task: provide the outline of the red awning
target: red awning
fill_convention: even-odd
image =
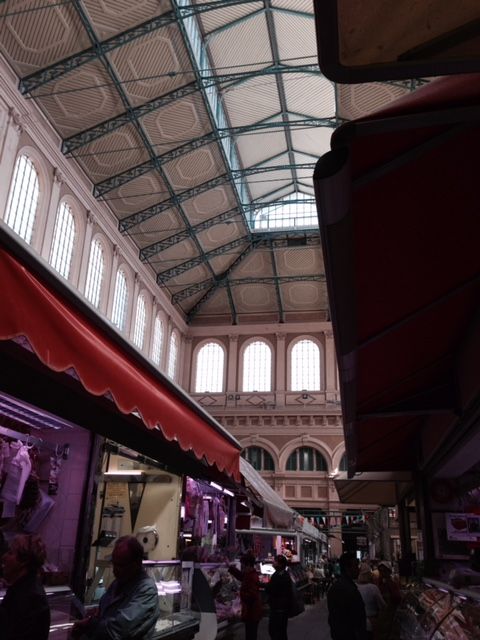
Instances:
[[[480,335],[476,327],[480,296],[480,234],[478,158],[480,146],[480,74],[440,79],[364,119],[354,121],[339,128],[332,137],[332,149],[319,162],[314,176],[341,382],[349,471],[407,470],[423,464],[460,417],[467,412],[480,387],[476,370],[472,366],[471,338]]]
[[[1,295],[0,340],[8,340],[24,336],[40,361],[54,372],[73,372],[85,389],[93,396],[108,396],[123,414],[138,413],[148,429],[159,428],[167,441],[176,441],[183,451],[192,451],[199,460],[205,459],[208,463],[238,480],[240,444],[179,389],[141,363],[141,356],[135,357],[123,347],[121,338],[114,338],[101,328],[102,321],[95,322],[80,311],[68,296],[62,296],[49,284],[5,248],[0,246],[0,289]]]

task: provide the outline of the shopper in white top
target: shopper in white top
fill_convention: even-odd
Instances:
[[[359,575],[357,581],[357,586],[364,602],[367,620],[367,634],[368,638],[372,639],[376,620],[380,612],[385,606],[385,602],[377,586],[373,582],[373,575],[369,565],[365,563],[361,565]]]

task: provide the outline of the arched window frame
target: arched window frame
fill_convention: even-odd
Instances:
[[[285,465],[285,471],[288,472],[299,473],[297,472],[303,473],[307,472],[310,473],[317,472],[328,473],[328,462],[323,453],[310,443],[297,446],[291,451],[286,460]],[[313,464],[314,469],[301,469],[301,462],[299,453],[302,449],[310,450],[314,453]],[[288,469],[288,465],[290,460],[295,454],[297,458],[297,469]],[[325,469],[317,468],[317,455],[319,459],[323,460]]]
[[[147,345],[149,308],[147,292],[143,290],[138,293],[135,303],[135,307],[132,331],[132,340],[134,345],[140,350],[144,350],[146,343]]]
[[[226,387],[227,351],[224,344],[220,341],[215,339],[206,339],[197,344],[194,350],[193,361],[191,387],[194,393],[206,393],[207,391],[211,393],[223,393]],[[197,391],[197,385],[198,359],[201,351],[207,345],[212,343],[219,346],[223,353],[223,364],[221,388],[220,390],[215,390],[210,389],[201,391]]]
[[[125,332],[127,328],[128,314],[129,305],[131,294],[131,288],[129,285],[128,276],[122,264],[117,269],[115,277],[111,318],[112,323],[116,326],[119,331]],[[121,310],[121,316],[119,312],[120,308],[119,301],[120,289],[118,289],[119,283],[119,277],[122,273],[125,286],[125,293],[123,301],[123,307]]]
[[[258,471],[268,473],[274,473],[276,468],[275,467],[275,459],[268,450],[264,447],[257,443],[256,443],[245,446],[242,451],[242,456]],[[260,468],[254,465],[246,452],[253,449],[258,449],[261,457]],[[272,465],[273,469],[266,468],[265,460],[268,455],[268,460],[271,460]]]
[[[163,356],[166,348],[166,330],[167,324],[166,319],[161,312],[157,312],[154,317],[152,321],[152,342],[150,358],[158,368],[162,367]],[[158,362],[155,356],[155,350],[157,349],[157,345],[156,341],[157,339],[156,334],[157,320],[160,324],[161,328],[161,335],[160,344],[158,350]]]
[[[275,355],[275,351],[271,342],[267,338],[257,336],[249,339],[241,346],[239,361],[240,364],[239,369],[239,385],[243,392],[252,392],[256,391],[266,393],[271,392],[274,388]],[[246,391],[244,383],[245,359],[245,352],[249,346],[256,342],[263,342],[270,350],[271,359],[270,368],[270,388],[267,390],[256,389],[251,391]]]
[[[59,274],[69,281],[73,281],[74,271],[75,256],[78,244],[79,234],[79,226],[78,222],[79,216],[76,207],[72,206],[71,198],[63,197],[59,200],[56,213],[50,245],[49,258],[49,263],[53,268],[57,270]],[[68,264],[68,270],[66,275],[55,267],[52,262],[52,256],[54,249],[54,244],[58,227],[59,217],[64,207],[67,207],[73,223],[73,235]]]
[[[87,290],[88,276],[90,268],[90,262],[92,248],[96,242],[102,247],[104,261],[103,274],[100,288],[98,305],[96,307],[100,312],[105,313],[110,279],[110,275],[112,259],[111,250],[102,234],[97,233],[92,237],[88,253],[87,270],[84,289],[84,294],[87,300],[89,300],[86,294]]]
[[[294,391],[292,388],[292,351],[296,344],[304,340],[308,340],[314,343],[319,349],[320,385],[320,389],[308,389],[294,390],[297,391],[308,391],[317,392],[325,390],[326,386],[325,359],[325,355],[324,346],[319,339],[312,335],[308,334],[303,334],[305,335],[296,336],[288,345],[286,353],[287,363],[286,362],[287,378],[287,386],[290,391]]]
[[[82,264],[82,259],[83,253],[88,249],[84,246],[87,222],[86,215],[86,211],[83,206],[79,203],[75,197],[69,193],[65,193],[60,196],[58,207],[61,202],[66,202],[70,208],[74,217],[75,223],[75,238],[69,277],[68,280],[73,286],[78,287],[78,281]],[[48,244],[48,255],[50,255],[53,239],[54,227],[49,229],[51,237],[45,239]]]
[[[39,192],[34,216],[32,230],[30,240],[28,244],[34,249],[39,252],[47,220],[48,208],[51,190],[51,180],[50,176],[51,170],[43,156],[34,147],[28,146],[23,146],[18,150],[11,176],[3,218],[5,225],[11,192],[13,185],[16,166],[21,156],[26,156],[34,166],[37,175]],[[13,229],[9,224],[8,227]]]
[[[348,470],[348,461],[346,452],[344,452],[340,459],[338,466],[338,471],[341,472],[347,472]]]
[[[178,365],[180,345],[180,337],[178,331],[175,329],[173,329],[169,336],[168,347],[167,375],[174,381],[177,379],[178,371]]]

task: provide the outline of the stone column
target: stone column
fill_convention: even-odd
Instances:
[[[134,286],[131,299],[129,305],[127,312],[127,318],[126,322],[125,333],[129,338],[132,343],[135,329],[135,325],[137,305],[137,301],[140,287],[140,278],[138,273],[135,273],[134,282]]]
[[[238,335],[229,335],[228,358],[227,372],[226,389],[227,393],[234,393],[239,390],[240,385],[238,379]]]
[[[49,261],[51,248],[57,215],[58,208],[60,197],[60,193],[61,187],[64,182],[63,176],[57,167],[53,169],[53,182],[51,190],[46,221],[44,229],[43,238],[38,238],[40,249],[41,256],[48,262]]]
[[[276,407],[281,407],[285,406],[286,377],[287,379],[286,370],[286,350],[285,341],[286,335],[283,333],[276,333],[276,347],[274,356],[275,358],[275,374],[274,387]]]
[[[1,141],[0,156],[0,183],[3,187],[0,190],[0,216],[4,219],[6,211],[7,200],[9,193],[14,169],[20,135],[22,132],[21,117],[19,113],[12,108],[5,111],[0,116],[0,124],[2,129],[5,128],[5,133]]]
[[[114,244],[113,247],[112,260],[110,278],[108,285],[107,299],[106,316],[109,320],[112,317],[113,305],[115,295],[116,281],[119,259],[119,255],[120,253],[118,245]]]
[[[78,290],[84,294],[90,254],[91,244],[93,233],[94,222],[95,220],[91,211],[87,210],[86,215],[86,224],[81,264],[79,277]]]
[[[336,400],[336,366],[335,350],[333,334],[331,330],[324,331],[325,343],[325,382],[326,398],[327,402]]]

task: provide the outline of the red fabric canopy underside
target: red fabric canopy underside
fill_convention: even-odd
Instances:
[[[73,369],[84,388],[93,395],[110,397],[121,412],[127,415],[137,411],[148,429],[159,428],[167,440],[177,442],[184,451],[192,451],[199,460],[204,460],[239,481],[239,449],[226,439],[157,379],[137,363],[87,318],[82,316],[74,307],[43,283],[6,251],[0,247],[0,287],[2,298],[2,310],[0,314],[0,340],[7,340],[22,336],[26,338],[40,361],[55,372],[65,372]]]
[[[457,407],[448,394],[455,394],[454,371],[463,342],[472,325],[480,300],[480,230],[478,174],[480,74],[438,80],[364,119],[344,125],[333,134],[332,149],[341,154],[318,165],[315,178],[330,297],[338,353],[349,457],[359,471],[411,469],[419,459],[419,436],[424,427],[444,433],[446,423],[455,423]],[[342,163],[333,173],[333,158]]]

